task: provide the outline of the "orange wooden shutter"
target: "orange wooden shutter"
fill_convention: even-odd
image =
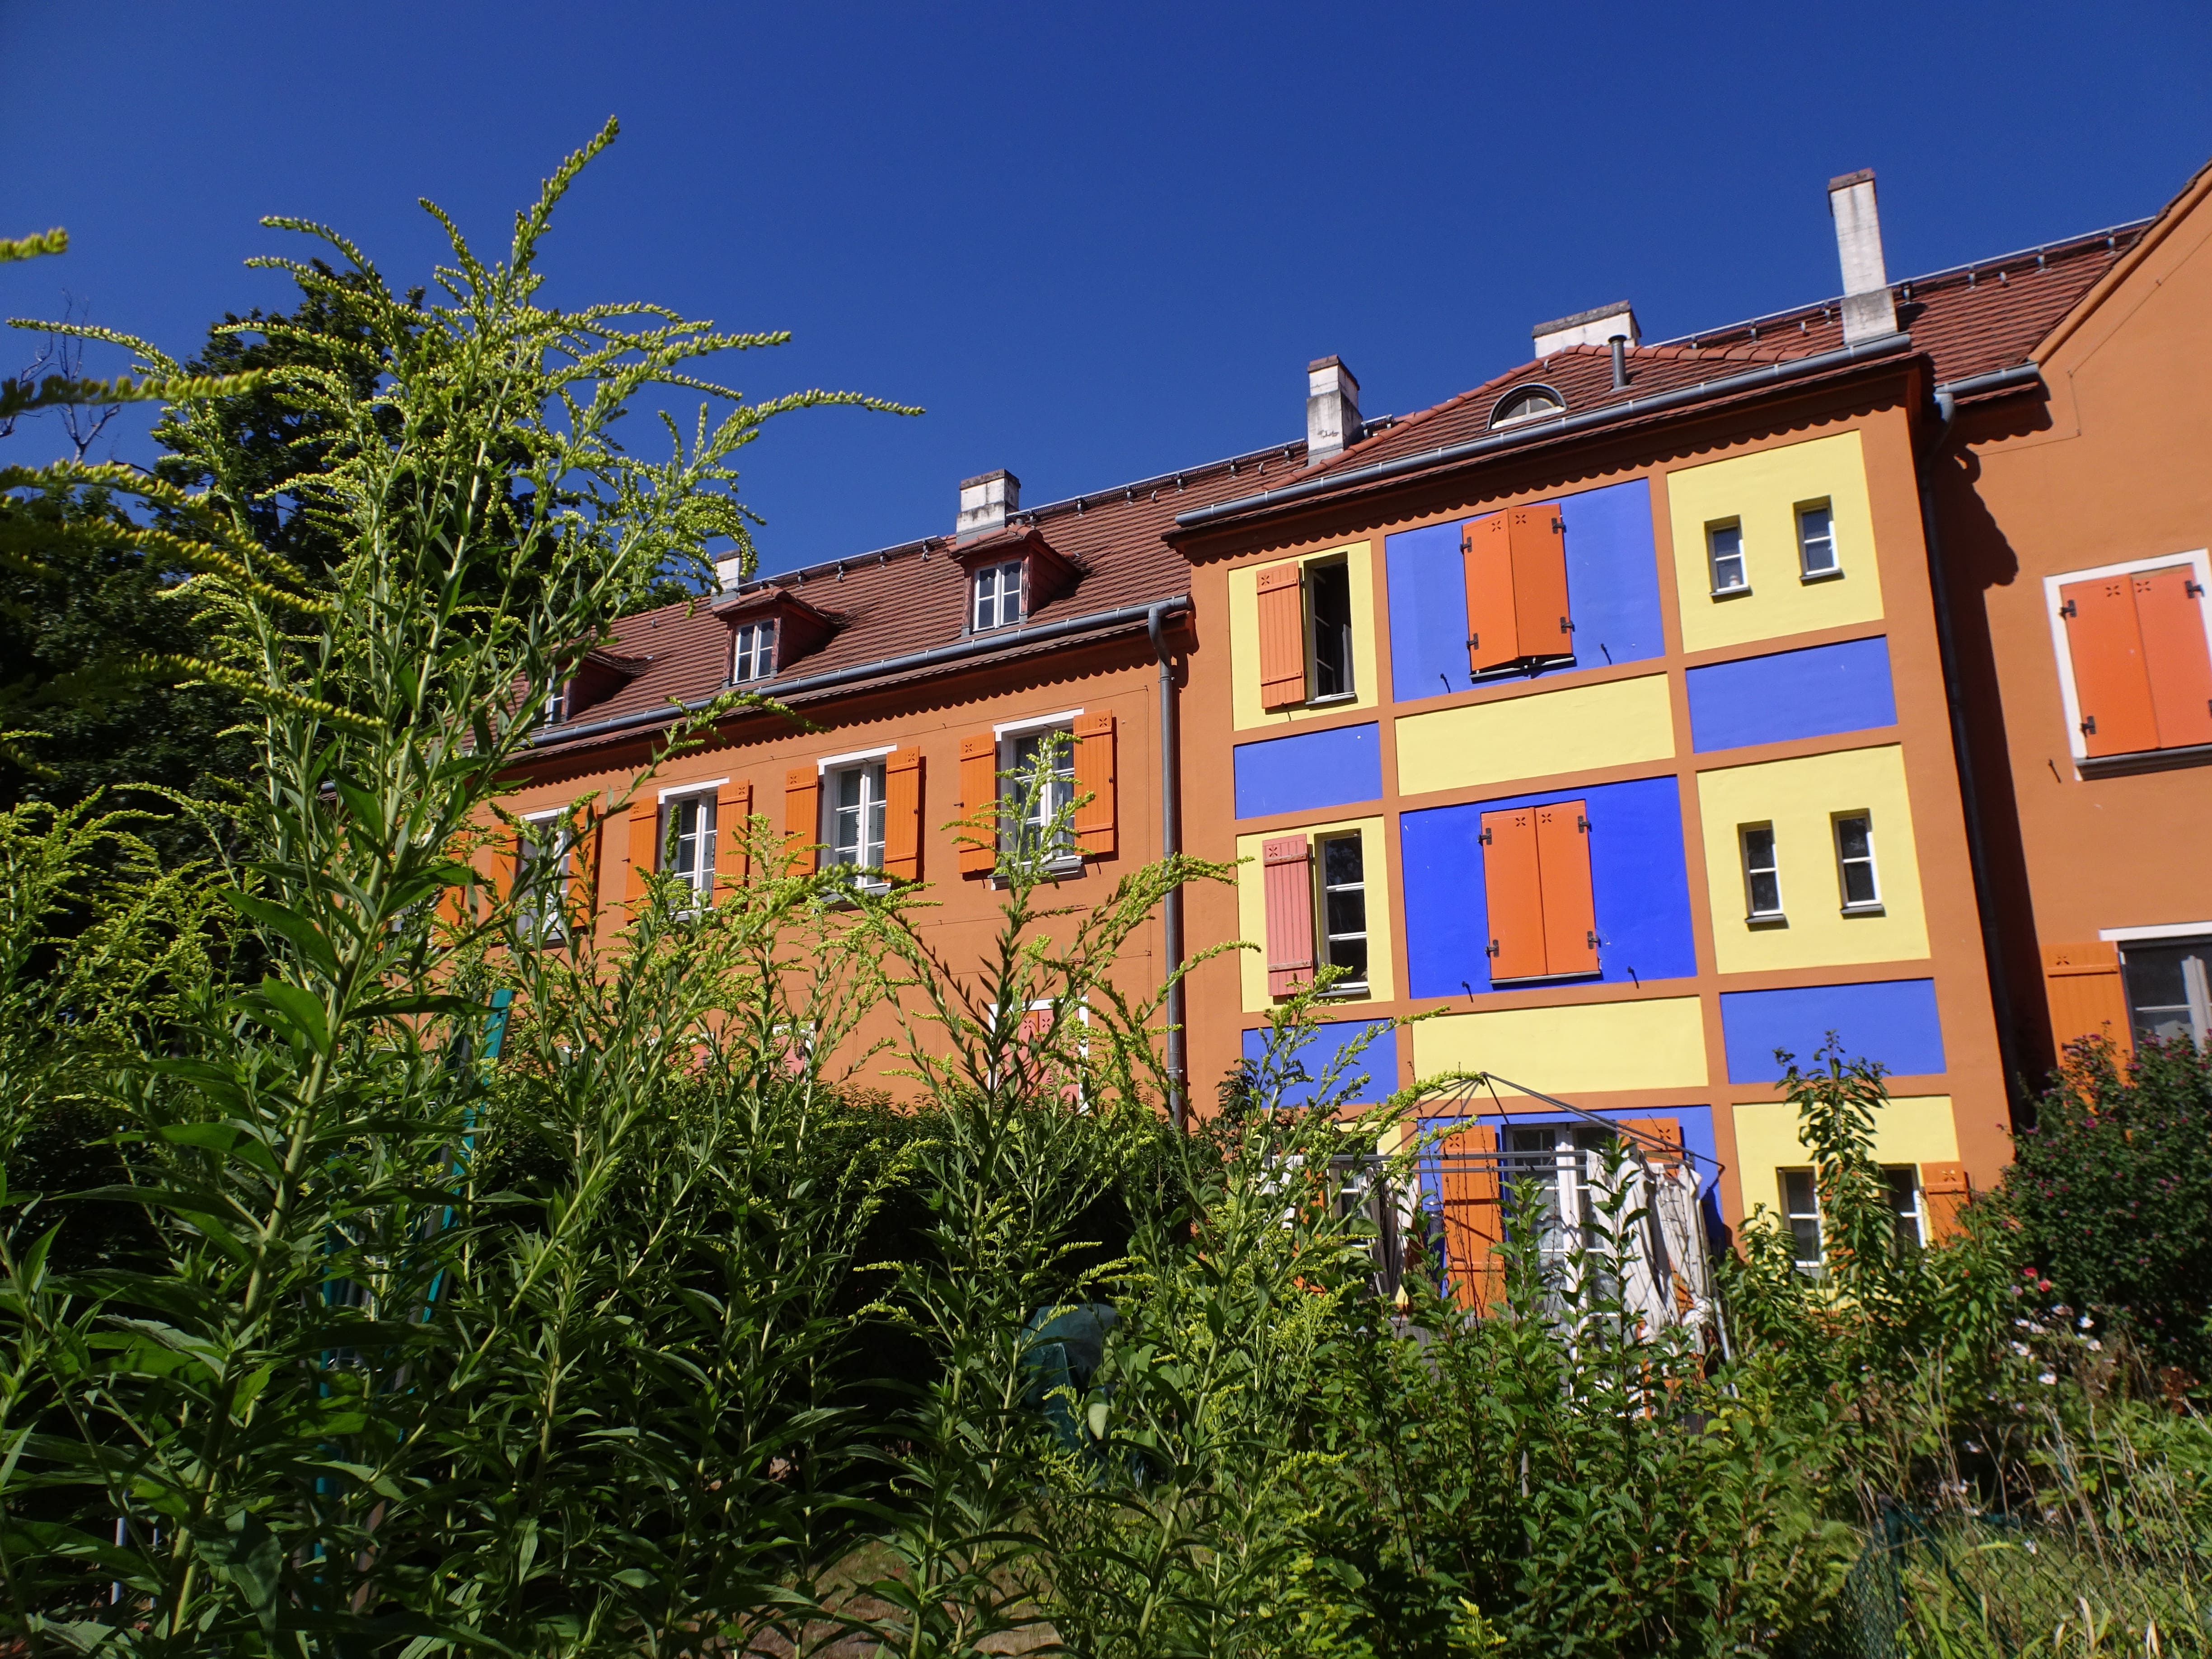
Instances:
[[[960,808],[964,824],[958,866],[962,875],[988,874],[996,866],[998,778],[997,774],[997,739],[988,731],[962,738],[959,763]]]
[[[601,824],[591,821],[589,811],[579,814],[580,821],[573,827],[569,865],[570,880],[568,886],[568,909],[578,932],[587,932],[594,928],[599,906],[599,852]]]
[[[1503,1236],[1503,1208],[1497,1158],[1498,1138],[1494,1127],[1476,1122],[1452,1134],[1443,1143],[1439,1172],[1447,1261],[1453,1294],[1462,1307],[1481,1313],[1501,1301],[1503,1274],[1493,1254]],[[1454,1159],[1453,1153],[1480,1154],[1479,1158]]]
[[[2168,748],[2212,744],[2212,656],[2209,656],[2204,626],[2203,591],[2190,567],[2177,567],[2135,575],[2133,596],[2160,746]]]
[[[1543,925],[1545,973],[1553,975],[1598,972],[1600,965],[1595,932],[1585,802],[1577,800],[1540,806],[1534,811]]]
[[[1109,856],[1115,852],[1116,805],[1116,767],[1115,715],[1107,712],[1083,715],[1073,722],[1073,785],[1079,797],[1088,793],[1092,799],[1076,808],[1073,826],[1080,849],[1085,856]]]
[[[1462,557],[1470,672],[1479,673],[1521,660],[1508,514],[1500,513],[1472,521],[1462,533]]]
[[[1541,976],[1547,972],[1545,931],[1534,809],[1522,808],[1486,813],[1482,816],[1485,884],[1489,924],[1490,973],[1492,981]]]
[[[515,830],[501,832],[494,837],[491,845],[493,857],[489,886],[494,904],[502,904],[510,900],[520,876],[522,854],[522,839],[526,831],[519,827]]]
[[[812,766],[788,769],[785,789],[785,836],[787,866],[793,873],[811,873],[817,866],[819,830],[819,775]]]
[[[1267,839],[1263,844],[1262,856],[1269,996],[1286,996],[1311,981],[1315,968],[1314,908],[1310,839],[1303,835]]]
[[[1683,1136],[1679,1121],[1670,1118],[1620,1120],[1620,1128],[1638,1138],[1636,1149],[1656,1168],[1678,1167],[1683,1159]],[[1663,1147],[1651,1145],[1654,1140],[1663,1143]]]
[[[658,870],[662,848],[659,844],[661,818],[659,803],[649,792],[635,799],[629,812],[629,861],[632,872],[629,884],[629,895],[633,900],[643,898],[648,888],[647,876]]]
[[[896,879],[911,881],[921,879],[922,758],[920,748],[906,744],[896,750],[885,761],[885,817],[884,866],[886,874]]]
[[[2054,1048],[2063,1060],[2065,1045],[2080,1038],[2101,1035],[2108,1038],[2122,1060],[2132,1054],[2132,1030],[2118,945],[2102,941],[2079,945],[2044,947],[2044,973]]]
[[[1563,524],[1555,503],[1512,508],[1502,516],[1509,520],[1512,569],[1512,600],[1520,656],[1528,660],[1571,655],[1573,648],[1564,553]]]
[[[715,803],[715,840],[718,847],[716,862],[718,886],[722,877],[740,886],[749,879],[752,801],[752,787],[750,781],[738,781],[725,783],[718,789]]]
[[[1306,698],[1306,653],[1302,567],[1295,563],[1272,567],[1259,572],[1256,579],[1261,706],[1272,709],[1303,704]]]
[[[2149,681],[2146,670],[2130,578],[2122,576],[2063,585],[2060,592],[2086,754],[2092,757],[2152,750],[2160,743]]]
[[[1961,1229],[1960,1212],[1972,1197],[1971,1180],[1964,1165],[1957,1162],[1937,1162],[1921,1164],[1922,1191],[1926,1207],[1930,1243],[1939,1243],[1957,1234]]]

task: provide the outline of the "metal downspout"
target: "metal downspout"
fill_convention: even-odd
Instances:
[[[1954,424],[1956,393],[1941,386],[1934,392],[1940,423],[1918,459],[1918,489],[1941,659],[1979,919],[2008,1097],[2018,1076],[2007,962],[2002,946],[1999,914],[1991,888],[1978,791],[1960,682],[1935,495],[1934,467]],[[1977,382],[2019,385],[2037,377],[2036,365],[1958,383],[1979,391]]]
[[[1179,760],[1172,665],[1164,629],[1164,617],[1188,602],[1181,599],[1152,604],[1146,614],[1146,630],[1158,663],[1158,745],[1160,758],[1161,842],[1162,858],[1171,858],[1179,853],[1177,787]],[[1187,1108],[1183,988],[1179,977],[1168,979],[1167,1067],[1170,1083],[1169,1106],[1171,1120],[1180,1127],[1184,1122]],[[1179,883],[1167,892],[1163,905],[1164,971],[1172,977],[1181,965],[1182,892]]]

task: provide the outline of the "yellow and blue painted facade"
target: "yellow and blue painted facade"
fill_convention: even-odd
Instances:
[[[1355,525],[1339,518],[1302,540],[1193,555],[1198,594],[1228,608],[1228,649],[1194,660],[1184,766],[1188,845],[1240,863],[1234,905],[1195,911],[1192,935],[1265,939],[1259,845],[1271,836],[1358,828],[1365,854],[1372,963],[1367,994],[1343,999],[1308,1050],[1309,1070],[1378,1019],[1429,1017],[1376,1040],[1358,1061],[1367,1098],[1448,1068],[1486,1071],[1613,1116],[1675,1118],[1688,1146],[1726,1166],[1721,1196],[1730,1216],[1778,1202],[1778,1170],[1807,1162],[1776,1089],[1778,1048],[1808,1059],[1830,1032],[1893,1074],[1876,1152],[1887,1163],[1998,1163],[2005,1111],[1929,605],[1905,413],[1878,404],[1817,420],[1796,419],[1583,479],[1504,490],[1470,477],[1462,507]],[[1576,978],[1493,982],[1486,905],[1484,814],[1566,801],[1583,803],[1598,970]],[[1555,505],[1562,528],[1574,656],[1530,672],[1470,675],[1462,532],[1474,518],[1525,504]],[[1355,697],[1273,714],[1259,708],[1254,583],[1271,564],[1340,558],[1353,570]],[[1249,951],[1234,970],[1200,975],[1192,1007],[1194,1072],[1258,1050],[1271,1003],[1263,958]],[[1839,813],[1871,820],[1881,904],[1844,906],[1833,834]],[[1771,826],[1787,917],[1747,920],[1741,830]],[[1830,510],[1841,574],[1802,577],[1796,515],[1812,502]],[[1715,596],[1706,538],[1721,525],[1741,531],[1746,589]]]

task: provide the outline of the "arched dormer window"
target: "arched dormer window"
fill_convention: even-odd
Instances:
[[[1528,385],[1510,390],[1494,408],[1489,425],[1495,428],[1559,415],[1565,412],[1564,398],[1551,387],[1541,385]]]

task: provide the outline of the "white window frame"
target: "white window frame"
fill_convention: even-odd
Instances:
[[[1791,1166],[1777,1169],[1779,1206],[1784,1231],[1790,1237],[1794,1267],[1800,1273],[1816,1278],[1825,1275],[1825,1232],[1818,1192],[1817,1172],[1808,1166]],[[1809,1261],[1797,1255],[1798,1241],[1796,1223],[1809,1218],[1814,1224],[1814,1255]],[[1790,1176],[1802,1175],[1813,1208],[1808,1212],[1791,1209]]]
[[[695,895],[685,910],[693,912],[712,902],[715,876],[716,852],[721,827],[719,822],[719,791],[727,779],[673,787],[659,792],[659,815],[655,819],[659,843],[654,849],[654,868],[660,873],[678,878]],[[662,867],[659,860],[671,851],[672,816],[684,805],[694,801],[701,805],[702,824],[698,833],[702,838],[700,857],[690,872],[681,872],[673,864]]]
[[[1908,1179],[1912,1205],[1911,1217],[1914,1231],[1913,1244],[1916,1249],[1925,1249],[1929,1242],[1928,1218],[1918,1165],[1909,1164],[1885,1164],[1877,1166],[1884,1178],[1885,1193],[1893,1200],[1887,1206],[1894,1227],[1897,1222],[1905,1218],[1905,1212],[1894,1204],[1894,1193],[1887,1177],[1903,1173]]]
[[[1326,847],[1331,842],[1350,841],[1360,848],[1361,874],[1358,886],[1361,896],[1363,929],[1358,936],[1367,944],[1369,954],[1366,977],[1340,980],[1325,994],[1349,999],[1364,999],[1371,996],[1374,936],[1372,909],[1365,865],[1364,833],[1357,829],[1314,833],[1309,839],[1316,908],[1315,933],[1316,966],[1331,966],[1330,950],[1334,937],[1328,930],[1328,902],[1330,890],[1326,866]]]
[[[872,893],[887,892],[890,883],[882,873],[881,852],[887,846],[889,825],[887,808],[888,757],[896,751],[892,745],[824,758],[817,766],[819,816],[817,832],[823,849],[824,870],[853,869],[853,886]],[[848,864],[839,857],[836,833],[841,810],[832,793],[836,780],[857,770],[864,776],[857,852],[864,855],[867,849],[866,824],[871,804],[884,819],[884,840],[878,844],[879,859],[873,866],[860,862]],[[872,778],[878,793],[872,803],[869,800],[866,784]],[[877,872],[872,877],[859,873],[866,870]]]
[[[774,618],[737,623],[732,629],[732,651],[730,684],[750,684],[774,678],[777,672],[776,645],[779,629]],[[738,665],[750,659],[757,672],[739,673]],[[763,656],[767,659],[764,669],[757,666]],[[748,634],[752,637],[750,650],[745,643]]]
[[[520,930],[525,914],[517,915],[518,942],[535,949],[564,948],[569,942],[567,909],[573,871],[575,836],[569,808],[554,808],[519,815],[520,823],[530,826],[554,823],[561,825],[546,855],[557,860],[557,873],[548,892],[538,895],[526,913],[531,937],[522,939]],[[538,849],[526,835],[517,839],[515,881],[518,887],[523,885],[523,866],[541,856]],[[544,924],[549,906],[553,918],[550,930]]]
[[[1884,904],[1872,818],[1874,815],[1869,808],[1840,810],[1831,814],[1831,843],[1836,862],[1840,912],[1848,916],[1883,915]],[[1865,823],[1867,853],[1863,860],[1846,859],[1842,837],[1843,825],[1852,819]],[[1849,865],[1858,862],[1864,864],[1875,890],[1873,898],[1854,902],[1850,898],[1847,875]]]
[[[1027,619],[1027,557],[1019,557],[978,566],[970,574],[969,583],[969,631],[975,635],[1018,625]],[[982,602],[982,582],[986,574],[1001,578],[1009,569],[1014,573],[1014,614],[1010,619],[1004,617],[1005,603],[1003,587],[993,598],[996,620],[986,624],[980,621]]]
[[[1355,702],[1359,693],[1353,641],[1357,631],[1352,619],[1351,564],[1348,556],[1337,554],[1307,561],[1301,568],[1301,586],[1305,624],[1308,706],[1321,707]],[[1321,625],[1315,600],[1314,585],[1316,574],[1324,571],[1342,571],[1345,580],[1346,616],[1343,643],[1345,689],[1324,694],[1319,691]]]
[[[1844,575],[1832,497],[1824,497],[1796,503],[1793,508],[1801,583],[1813,583],[1836,580]],[[1829,562],[1824,568],[1810,568],[1806,562],[1809,545],[1805,531],[1807,514],[1814,512],[1824,513],[1827,518],[1826,538]]]
[[[1079,1060],[1087,1061],[1088,1049],[1089,1003],[1079,1001],[1073,1004],[1074,1022],[1078,1028],[1077,1054]],[[1024,1019],[1029,1014],[1050,1012],[1055,1006],[1055,998],[1030,1000],[1024,1006]],[[1089,1115],[1090,1108],[1080,1073],[1076,1079],[1074,1104],[1079,1114]],[[994,1001],[987,1005],[988,1018],[995,1024],[1000,1006]]]
[[[1062,730],[1068,737],[1066,755],[1067,789],[1071,800],[1075,792],[1075,738],[1073,723],[1084,712],[1079,709],[1051,716],[1029,718],[995,726],[997,790],[1000,824],[998,847],[1002,855],[1012,851],[1019,830],[1012,825],[1009,807],[1018,801],[1021,782],[1017,774],[1016,750],[1022,740]],[[1068,845],[1054,854],[1047,867],[1056,874],[1080,871],[1084,862],[1079,842],[1076,841],[1071,822]]]
[[[2127,1007],[2130,1036],[2135,1033],[2137,1007],[2127,975],[2127,943],[2148,946],[2199,944],[2203,947],[2196,954],[2200,970],[2194,976],[2184,967],[2185,994],[2191,1039],[2201,1052],[2212,1043],[2212,923],[2191,930],[2154,929],[2109,930],[2130,935],[2120,951],[2123,1000]]]
[[[1711,599],[1717,600],[1748,595],[1752,590],[1741,520],[1740,516],[1711,520],[1705,524],[1704,532]],[[1735,552],[1725,556],[1733,558],[1738,565],[1739,584],[1723,588],[1719,583],[1721,555],[1717,547],[1717,538],[1723,532],[1732,532],[1735,538]]]
[[[2089,757],[2081,726],[2082,716],[2064,618],[2060,613],[2062,587],[2083,581],[2126,575],[2184,564],[2192,568],[2196,582],[2212,594],[2212,550],[2201,548],[2057,574],[2044,578],[2046,614],[2051,631],[2068,742],[2078,777],[2085,768],[2100,769],[2148,757],[2192,751],[2148,750],[2107,757]],[[2212,602],[2200,605],[2205,629],[2208,653],[2212,653]]]
[[[1759,820],[1738,824],[1739,866],[1743,882],[1747,925],[1773,926],[1786,923],[1787,915],[1780,883],[1778,843],[1771,820]],[[1775,884],[1775,908],[1764,911],[1756,907],[1753,878],[1758,874],[1771,875]],[[1764,832],[1767,838],[1767,856],[1771,862],[1764,866],[1753,866],[1750,838],[1754,832]]]

